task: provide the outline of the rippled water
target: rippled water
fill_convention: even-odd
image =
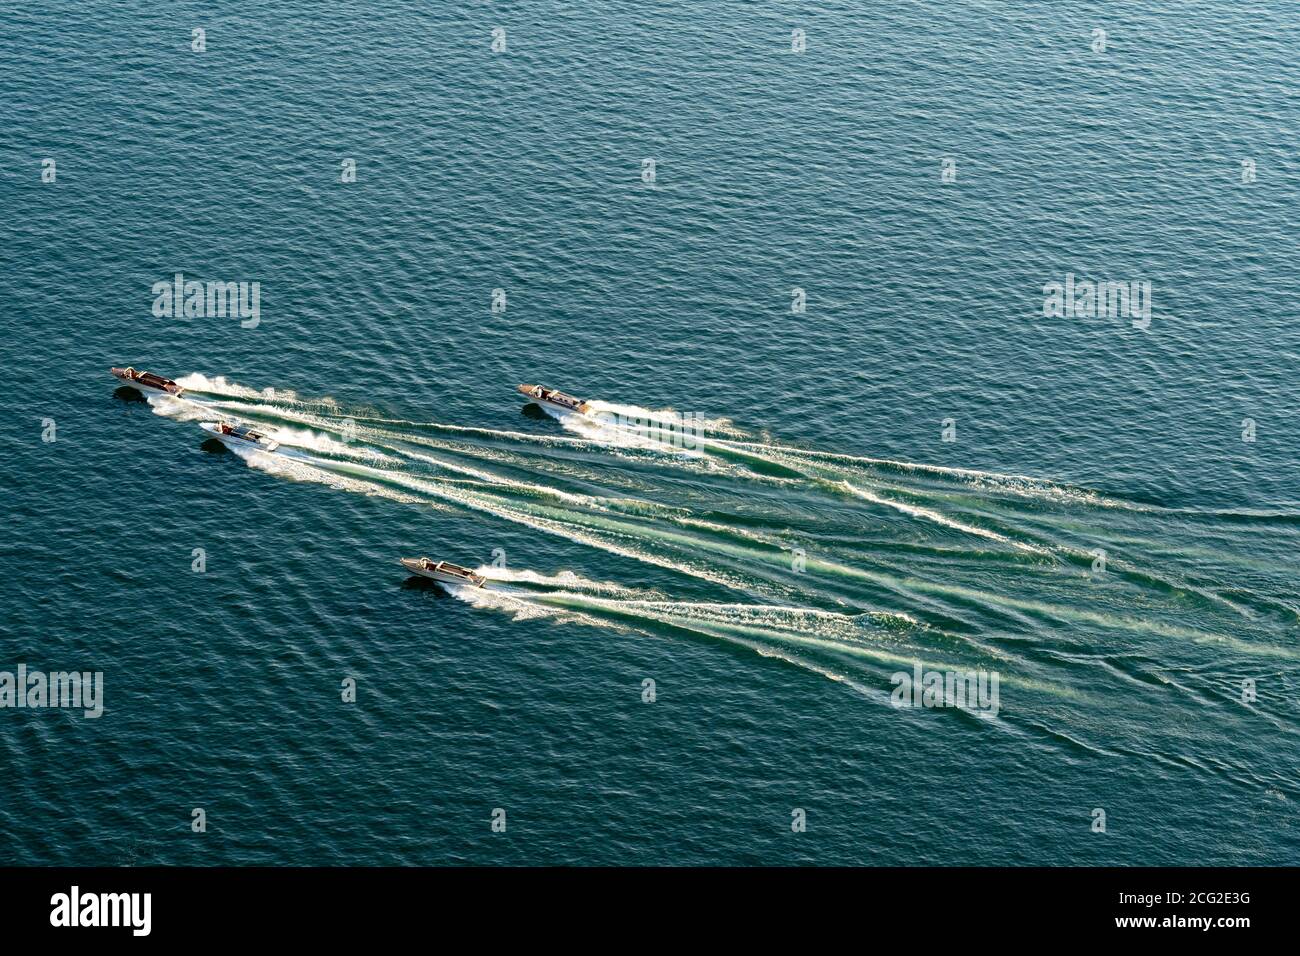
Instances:
[[[1300,654],[1297,330],[1297,17],[1291,4],[1036,4],[823,5],[815,14],[726,3],[584,5],[533,1],[449,10],[405,3],[367,11],[296,3],[75,5],[11,10],[0,34],[0,190],[5,208],[0,310],[12,413],[0,418],[9,519],[0,547],[0,667],[104,672],[105,714],[0,709],[0,855],[14,863],[893,863],[1295,863]],[[891,674],[923,667],[999,673],[999,717],[890,706]],[[192,279],[260,282],[260,320],[155,317],[151,287],[179,272]],[[1069,277],[1151,283],[1152,318],[1043,317],[1044,285]],[[495,587],[474,594],[410,581],[395,559],[417,553],[483,567]],[[511,390],[533,380],[608,402],[597,421],[541,412]],[[220,417],[254,424],[282,443],[274,454],[222,452],[195,424]],[[128,362],[181,380],[187,400],[141,400],[105,372]],[[614,414],[704,419],[701,444],[684,450]]]

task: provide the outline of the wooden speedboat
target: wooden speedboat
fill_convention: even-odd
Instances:
[[[548,389],[540,385],[521,384],[516,387],[518,392],[544,405],[548,405],[566,411],[587,415],[592,409],[591,403],[555,389]]]
[[[137,370],[132,367],[112,367],[109,372],[120,381],[127,385],[148,393],[180,396],[184,390],[176,382],[146,371]]]
[[[266,451],[274,451],[279,447],[279,443],[250,428],[232,425],[224,422],[201,422],[200,427],[228,446],[234,448],[256,448]]]
[[[418,558],[401,558],[400,563],[412,573],[444,583],[464,585],[483,588],[488,581],[485,577],[466,568],[444,561],[434,561],[426,557]]]

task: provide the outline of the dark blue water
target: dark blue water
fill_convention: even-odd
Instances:
[[[319,6],[288,1],[11,7],[0,30],[0,347],[11,389],[0,429],[7,522],[0,548],[0,669],[102,671],[105,713],[0,708],[0,858],[9,863],[338,864],[1135,864],[1296,863],[1300,668],[1297,274],[1299,19],[1292,4],[943,4],[779,10],[738,3]],[[512,386],[537,381],[605,401],[612,414],[671,409],[708,420],[705,446],[685,452],[627,427],[529,411]],[[924,668],[998,672],[999,716],[890,706],[891,674]],[[198,281],[259,282],[259,318],[155,316],[152,286],[179,273]],[[1043,317],[1044,286],[1070,277],[1150,285],[1147,328],[1122,315]],[[395,562],[422,553],[486,569],[490,593],[417,584]],[[188,400],[140,401],[106,374],[126,363],[181,380]],[[281,443],[273,453],[226,452],[196,425],[222,418],[258,426]],[[791,29],[807,30],[807,51],[791,53]]]

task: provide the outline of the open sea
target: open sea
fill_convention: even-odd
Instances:
[[[0,863],[113,865],[1294,864],[1300,861],[1300,320],[1300,11],[1293,2],[1080,2],[568,3],[67,2],[5,5],[0,25],[0,340],[8,397],[0,423],[0,670],[102,672],[102,713],[0,706]],[[996,707],[895,706],[916,673],[997,677]],[[163,291],[183,282],[248,283],[248,314],[181,303]],[[483,570],[485,590],[411,579],[396,560],[421,554]],[[542,411],[513,390],[536,381],[596,402],[591,416]],[[219,419],[254,426],[277,442],[275,450],[228,450],[197,426]],[[127,364],[178,380],[184,395],[145,399],[107,374]],[[1130,311],[1094,308],[1086,284],[1122,283]]]

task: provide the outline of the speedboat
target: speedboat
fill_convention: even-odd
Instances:
[[[279,447],[279,443],[250,428],[236,426],[223,422],[201,422],[200,427],[228,446],[234,448],[255,448],[266,451],[274,451]]]
[[[483,576],[463,567],[444,561],[434,561],[426,557],[419,558],[401,558],[400,563],[412,573],[444,583],[467,585],[480,588],[485,586],[487,579]]]
[[[125,384],[147,393],[162,394],[179,397],[183,392],[183,388],[173,381],[149,372],[137,370],[132,367],[111,367],[110,373]]]
[[[565,411],[576,412],[585,415],[592,411],[591,403],[558,390],[548,389],[540,385],[521,384],[516,387],[518,392],[542,404],[558,408]]]

